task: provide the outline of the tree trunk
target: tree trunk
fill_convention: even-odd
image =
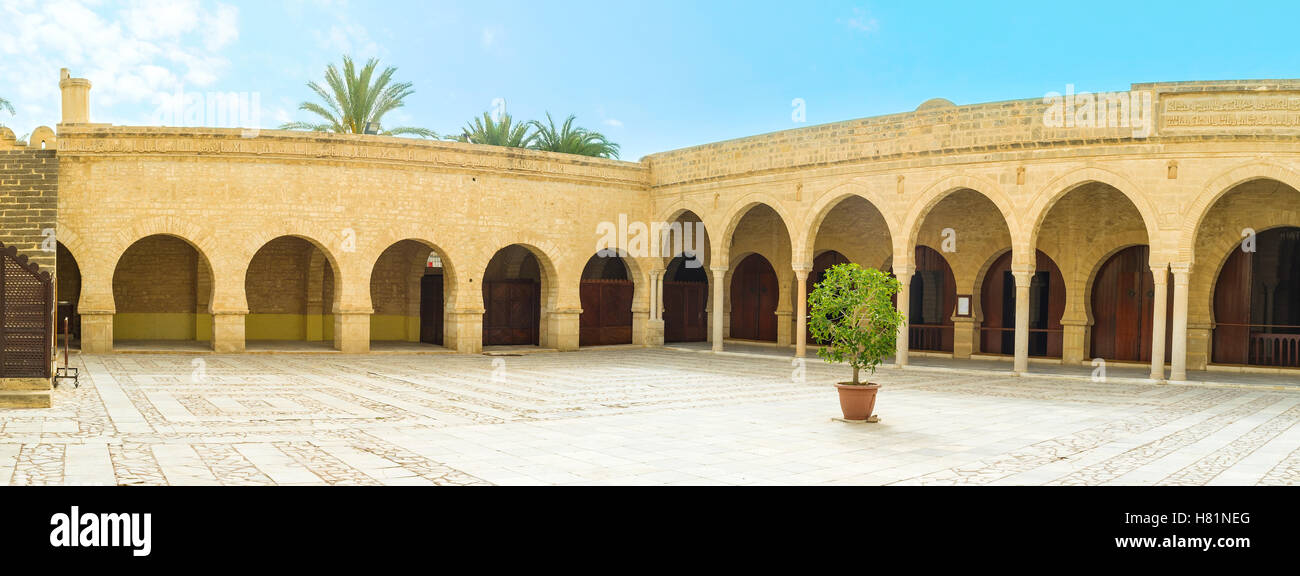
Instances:
[[[859,374],[860,368],[854,365],[853,370],[853,377],[852,384],[856,385],[860,384]]]

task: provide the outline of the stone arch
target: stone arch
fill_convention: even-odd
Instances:
[[[1025,225],[1021,228],[1028,232],[1028,246],[1037,247],[1038,236],[1047,217],[1060,200],[1081,187],[1091,183],[1104,184],[1118,191],[1131,202],[1141,216],[1154,258],[1164,247],[1157,245],[1161,238],[1157,213],[1147,197],[1136,191],[1140,189],[1126,177],[1117,173],[1097,167],[1086,167],[1069,172],[1054,179],[1041,188],[1034,196],[1035,200],[1026,216]]]
[[[171,236],[181,239],[196,249],[214,271],[225,270],[218,266],[215,257],[223,253],[218,247],[214,236],[202,226],[182,218],[171,216],[160,216],[137,220],[117,233],[109,242],[106,252],[112,269],[116,269],[118,262],[125,251],[139,241],[152,236]],[[74,249],[65,242],[71,252]]]
[[[1202,223],[1219,200],[1241,185],[1256,180],[1274,180],[1300,192],[1300,174],[1277,164],[1266,162],[1253,162],[1227,170],[1209,181],[1196,198],[1183,212],[1191,217],[1184,219],[1178,240],[1178,248],[1177,257],[1180,262],[1192,263],[1195,259],[1197,235]]]
[[[113,326],[113,342],[162,340],[171,341],[210,341],[212,337],[212,316],[217,300],[218,284],[229,284],[218,280],[217,270],[208,252],[190,238],[169,232],[152,232],[156,230],[174,230],[174,227],[165,224],[155,227],[138,227],[132,231],[145,234],[124,247],[114,245],[114,255],[110,276],[114,315]],[[116,241],[130,236],[120,235]]]
[[[553,244],[548,242],[509,242],[494,250],[486,259],[479,276],[482,280],[475,290],[484,311],[483,344],[496,337],[491,336],[493,309],[484,292],[488,289],[486,279],[498,257],[510,257],[508,251],[516,246],[536,260],[539,279],[535,345],[557,348],[576,348],[576,322],[581,311],[581,305],[577,283],[566,282],[569,276],[563,272],[571,269],[570,263],[560,255],[568,253],[557,250]],[[569,329],[552,326],[552,319],[558,315],[561,319],[570,315],[575,323],[572,335],[554,333],[556,329]],[[513,263],[508,260],[502,261],[508,270],[514,268],[513,272],[507,272],[506,276],[515,275],[526,257]],[[561,336],[572,336],[573,343],[561,342]]]
[[[450,318],[456,302],[456,271],[452,259],[441,247],[429,240],[419,237],[409,237],[396,240],[371,257],[372,249],[363,258],[373,261],[363,281],[370,289],[371,306],[376,310],[371,316],[370,342],[395,341],[420,342],[445,346],[448,341],[454,340],[454,326]],[[441,287],[436,305],[441,307],[441,315],[428,326],[424,324],[424,308],[435,304],[424,301],[426,276],[440,276]],[[384,278],[379,289],[388,291],[389,298],[376,299],[376,272],[382,266],[390,277]],[[436,255],[440,264],[437,274],[428,274],[430,255]],[[439,284],[431,284],[429,288],[436,291]]]
[[[781,204],[769,195],[758,193],[749,193],[737,200],[726,212],[724,233],[713,246],[714,254],[712,260],[714,266],[729,267],[731,261],[730,254],[730,246],[736,229],[743,220],[755,207],[762,205],[772,209],[777,215],[786,231],[786,239],[789,243],[793,254],[802,249],[799,245],[791,224],[794,220]],[[783,267],[780,262],[773,261],[773,266],[779,269]]]
[[[990,200],[1001,214],[1012,240],[1013,245],[1022,240],[1015,211],[1015,205],[997,183],[984,177],[966,174],[958,174],[946,177],[927,187],[913,203],[904,222],[902,229],[906,233],[894,235],[894,250],[896,257],[906,257],[910,267],[910,260],[924,221],[936,205],[949,196],[962,190],[971,190]]]
[[[1207,273],[1198,278],[1193,279],[1194,284],[1198,285],[1207,284],[1209,289],[1197,292],[1209,295],[1203,302],[1206,315],[1212,325],[1215,321],[1215,297],[1218,290],[1219,280],[1224,268],[1233,254],[1242,244],[1241,239],[1224,237],[1205,250],[1216,259],[1211,262],[1214,266],[1206,268]],[[1300,227],[1300,212],[1292,211],[1272,218],[1263,226],[1255,230],[1258,235],[1269,231],[1281,228],[1295,228]]]
[[[855,181],[850,181],[832,188],[817,199],[813,204],[809,212],[810,216],[802,227],[803,239],[802,247],[794,256],[795,262],[810,267],[815,257],[815,247],[817,236],[826,217],[837,207],[851,198],[857,197],[863,199],[883,216],[892,243],[899,235],[896,224],[897,219],[891,219],[881,207],[885,204],[882,199],[863,183]]]

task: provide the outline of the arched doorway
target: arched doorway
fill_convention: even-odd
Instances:
[[[938,252],[927,246],[917,246],[915,253],[915,271],[910,284],[908,325],[909,329],[909,348],[913,350],[953,352],[953,314],[956,304],[956,288],[953,272],[946,259]]]
[[[425,243],[415,240],[403,240],[387,248],[376,261],[371,276],[371,300],[374,311],[371,317],[371,343],[382,348],[399,342],[443,346],[445,339],[446,288],[449,284],[450,266],[439,252]]]
[[[1234,249],[1220,273],[1214,289],[1214,306],[1213,359],[1214,363],[1267,366],[1300,367],[1300,227],[1283,227],[1257,233],[1253,252],[1245,251],[1245,243]]]
[[[838,265],[850,263],[849,259],[841,253],[833,250],[829,250],[818,255],[814,260],[813,267],[808,275],[807,280],[806,293],[811,294],[817,285],[824,280],[826,272],[831,268]],[[818,344],[826,344],[815,339],[809,329],[806,336],[806,342]]]
[[[596,254],[588,261],[582,273],[580,288],[581,305],[579,346],[590,346],[631,344],[633,340],[633,323],[632,306],[635,289],[625,260],[621,256]]]
[[[735,339],[773,342],[777,341],[777,322],[776,311],[778,303],[778,281],[775,271],[767,259],[758,254],[751,254],[742,261],[733,274],[731,290],[731,337]]]
[[[150,343],[194,341],[211,342],[212,320],[210,312],[213,277],[208,261],[193,245],[178,237],[166,235],[154,235],[136,241],[118,259],[112,281],[115,310],[113,325],[113,341],[125,348],[132,342]]]
[[[1065,284],[1058,267],[1047,255],[1038,250],[1036,272],[1031,281],[1030,294],[1030,313],[1029,356],[1034,357],[1061,357],[1064,331],[1061,320],[1065,307]],[[1011,269],[1012,253],[1007,251],[995,261],[986,273],[982,284],[981,301],[982,321],[980,329],[981,349],[984,353],[1002,355],[1015,355],[1015,279]]]
[[[250,260],[245,279],[245,291],[249,312],[245,320],[246,340],[250,348],[279,347],[285,342],[306,342],[332,345],[334,341],[334,315],[336,270],[327,254],[312,241],[294,236],[284,236],[273,239],[261,247]]]
[[[706,313],[709,293],[708,274],[701,259],[693,257],[678,256],[671,261],[664,272],[663,295],[664,340],[668,343],[683,342],[705,342],[708,337],[708,319]]]
[[[62,346],[65,330],[65,320],[71,348],[80,348],[81,324],[78,309],[81,292],[81,276],[80,267],[71,253],[62,243],[57,243],[56,264],[56,298],[57,308],[55,330],[60,343]]]
[[[1151,360],[1155,298],[1154,276],[1149,265],[1149,246],[1131,246],[1115,254],[1099,269],[1092,288],[1091,307],[1093,322],[1091,330],[1091,355],[1096,358],[1119,361],[1146,362]],[[1172,348],[1172,326],[1166,322],[1166,351]],[[1168,298],[1167,303],[1166,318],[1172,318],[1173,298]]]
[[[543,272],[541,264],[532,251],[521,245],[511,245],[497,252],[490,261],[484,275],[483,284],[483,294],[485,309],[483,324],[483,345],[540,345],[540,333],[543,283]]]

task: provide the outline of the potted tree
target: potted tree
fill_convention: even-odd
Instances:
[[[873,375],[886,356],[894,352],[899,329],[905,320],[892,301],[900,288],[898,280],[877,269],[865,269],[853,263],[836,265],[828,270],[809,296],[809,327],[814,338],[827,343],[818,349],[818,356],[830,363],[848,363],[853,369],[853,381],[837,384],[844,420],[865,421],[872,416],[879,385],[860,381],[860,372],[867,368]]]

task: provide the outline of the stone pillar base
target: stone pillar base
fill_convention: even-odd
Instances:
[[[82,311],[81,316],[81,325],[82,329],[81,348],[83,353],[98,354],[111,353],[113,349],[113,326],[114,316],[112,312],[95,312],[91,313]]]
[[[450,311],[445,318],[447,325],[444,332],[444,342],[445,346],[462,354],[478,354],[482,352],[483,345],[482,322],[485,311],[481,309],[461,309]]]
[[[1077,365],[1085,363],[1086,359],[1087,336],[1088,328],[1086,323],[1062,321],[1063,331],[1062,364],[1067,365]]]
[[[780,346],[789,346],[794,344],[793,333],[793,326],[794,314],[790,311],[778,311],[775,313],[777,320],[777,344]]]
[[[212,348],[214,352],[221,354],[235,354],[244,352],[246,343],[246,313],[223,313],[219,312],[213,314],[212,337]]]
[[[334,348],[346,354],[367,354],[370,350],[370,332],[371,314],[367,312],[335,312],[334,317]]]
[[[661,318],[654,320],[647,320],[645,326],[645,339],[643,344],[648,347],[662,347],[665,343],[664,322]]]
[[[956,359],[969,359],[975,352],[975,346],[977,335],[977,324],[973,318],[953,318],[953,329],[954,333],[953,342],[953,357]]]
[[[562,309],[551,312],[546,318],[547,325],[544,347],[556,349],[562,351],[573,351],[579,349],[580,327],[580,319],[581,309]]]

